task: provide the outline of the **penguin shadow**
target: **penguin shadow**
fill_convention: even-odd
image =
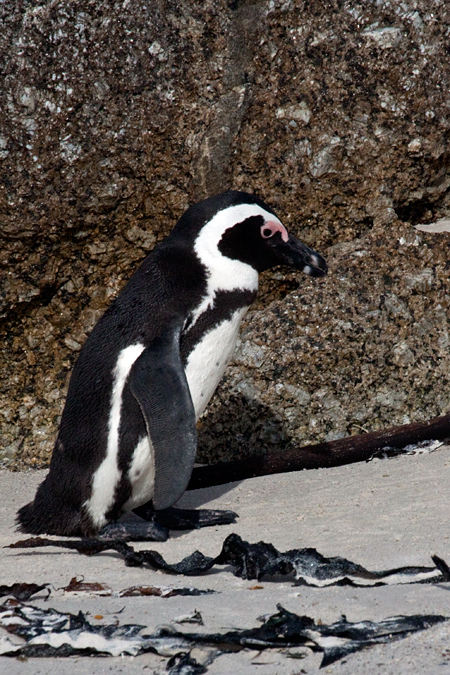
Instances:
[[[215,400],[198,425],[198,466],[245,459],[250,461],[254,456],[256,464],[259,457],[267,452],[282,450],[292,443],[292,438],[287,431],[279,415],[256,399],[248,398],[242,395],[233,395],[225,400]],[[232,482],[186,492],[175,506],[192,509],[204,507],[208,508],[211,502],[233,491],[244,480],[237,480]],[[233,510],[232,496],[225,508]]]
[[[186,492],[177,503],[175,506],[182,509],[194,509],[206,506],[212,501],[221,497],[227,493],[232,491],[243,481],[241,480],[221,485],[198,489],[193,491]],[[233,511],[231,504],[230,507]]]
[[[200,464],[213,464],[252,458],[272,451],[281,450],[293,444],[292,437],[285,426],[280,415],[259,400],[242,394],[225,395],[223,391],[221,398],[215,395],[206,412],[197,424],[198,441],[197,460]]]

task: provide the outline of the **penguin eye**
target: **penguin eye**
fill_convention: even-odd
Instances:
[[[267,226],[263,226],[261,229],[261,236],[266,239],[271,237],[276,233],[271,228]]]
[[[262,238],[267,239],[273,237],[275,234],[280,233],[281,238],[284,242],[288,242],[289,236],[286,230],[283,225],[279,222],[273,221],[266,221],[261,227],[260,232]]]

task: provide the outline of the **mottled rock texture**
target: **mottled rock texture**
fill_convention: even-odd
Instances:
[[[1,251],[0,456],[16,465],[41,465],[48,461],[71,367],[93,324],[147,252],[167,233],[190,202],[231,187],[258,193],[275,208],[289,229],[330,258],[330,274],[325,280],[311,280],[278,270],[263,277],[261,299],[246,320],[240,348],[200,427],[201,460],[209,460],[331,438],[446,413],[450,408],[450,339],[448,333],[448,234],[417,233],[413,225],[448,217],[450,209],[450,159],[447,141],[450,127],[450,9],[446,0],[285,1],[214,0],[34,1],[6,0],[0,6],[0,225]]]

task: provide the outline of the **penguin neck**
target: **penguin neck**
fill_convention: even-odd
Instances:
[[[258,287],[258,271],[249,264],[235,258],[228,257],[220,251],[219,244],[226,230],[237,222],[245,220],[255,209],[254,205],[241,204],[229,207],[215,214],[213,218],[205,224],[197,236],[194,243],[194,251],[205,270],[207,275],[207,289],[204,301],[213,297],[217,291],[222,290],[226,291],[243,290],[256,292]]]
[[[258,272],[250,265],[241,261],[225,256],[210,242],[196,240],[195,251],[206,273],[206,289],[201,301],[192,314],[191,325],[195,323],[198,317],[206,311],[213,308],[217,293],[225,291],[231,292],[236,291],[249,291],[255,295],[258,288]],[[211,244],[206,247],[206,243]]]

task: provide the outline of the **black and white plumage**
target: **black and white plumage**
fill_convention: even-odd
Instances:
[[[73,371],[48,475],[38,490],[34,501],[20,509],[18,516],[19,528],[27,532],[66,535],[93,535],[126,512],[136,509],[145,517],[145,504],[157,512],[169,509],[181,496],[189,483],[196,452],[196,421],[202,413],[219,382],[234,349],[240,323],[257,292],[259,272],[278,265],[288,265],[314,276],[325,275],[327,268],[323,258],[288,233],[271,209],[255,196],[240,192],[227,192],[191,206],[181,218],[171,234],[148,255],[120,294],[96,325],[81,352]]]

